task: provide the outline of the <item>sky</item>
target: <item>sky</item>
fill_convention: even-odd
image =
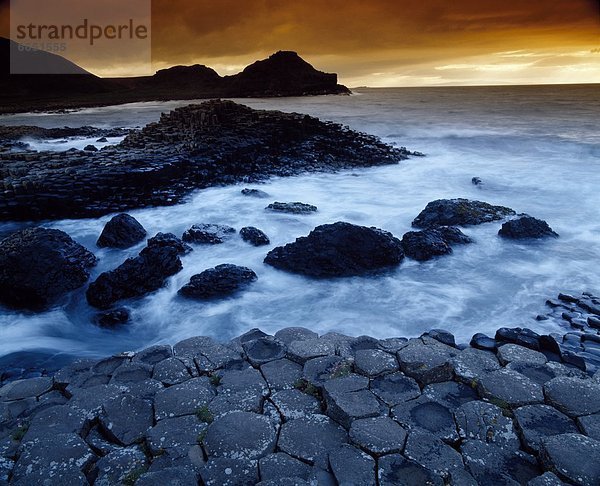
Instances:
[[[204,64],[214,68],[222,75],[237,73],[254,60],[264,58],[278,50],[294,50],[319,70],[338,73],[340,82],[351,87],[574,83],[600,83],[600,0],[166,0],[152,0],[152,66],[154,70],[178,64]],[[99,76],[136,75],[135,61],[117,65],[105,59],[81,55],[72,60]],[[6,12],[9,1],[0,0],[0,33],[6,37],[9,30]]]

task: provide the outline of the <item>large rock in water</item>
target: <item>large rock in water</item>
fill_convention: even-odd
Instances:
[[[167,278],[179,272],[182,268],[182,264],[178,256],[178,251],[172,247],[154,247],[145,247],[137,257],[128,259],[114,270],[103,273],[90,285],[86,293],[87,299],[90,305],[102,309],[107,308],[119,300],[129,298],[141,296],[163,287]]]
[[[124,213],[115,216],[106,224],[97,242],[97,246],[101,247],[118,248],[124,249],[135,245],[143,240],[147,234],[146,231],[138,221],[130,215]]]
[[[208,299],[227,296],[240,290],[256,280],[258,276],[251,269],[230,264],[222,264],[191,277],[190,282],[179,290],[179,294],[189,298],[204,299]]]
[[[223,243],[230,238],[236,233],[235,229],[227,225],[207,224],[197,224],[194,225],[183,233],[182,238],[183,242],[188,242],[202,244],[219,244]]]
[[[96,264],[96,257],[85,248],[73,240],[68,234],[56,229],[30,228],[15,233],[0,241],[0,301],[13,307],[37,310],[43,309],[55,303],[61,296],[83,285],[89,278],[89,268]]]
[[[519,218],[508,221],[504,223],[498,233],[501,236],[505,238],[516,239],[536,239],[548,237],[558,237],[559,235],[551,229],[551,228],[545,221],[537,219],[528,215],[524,215]]]
[[[434,229],[428,229],[421,231],[412,231],[405,234],[402,239],[402,245],[407,256],[419,261],[425,261],[437,256],[452,253],[451,244],[465,244],[473,242],[470,238],[462,233],[458,228],[452,227],[441,227]]]
[[[337,223],[318,226],[308,236],[298,238],[295,242],[274,249],[269,252],[264,261],[268,264],[280,269],[314,277],[341,277],[362,275],[381,269],[398,265],[404,257],[404,253],[401,242],[390,233],[380,229],[354,225],[346,222]]]
[[[412,221],[412,227],[429,228],[440,226],[458,226],[476,225],[506,218],[507,216],[514,215],[515,211],[507,207],[491,205],[485,202],[458,198],[460,199],[444,199],[433,201],[427,204],[426,208]]]

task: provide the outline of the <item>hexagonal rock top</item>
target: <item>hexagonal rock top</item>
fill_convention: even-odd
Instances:
[[[256,460],[274,451],[277,436],[274,428],[267,417],[255,413],[237,411],[218,417],[208,428],[204,444],[209,455],[222,458]]]

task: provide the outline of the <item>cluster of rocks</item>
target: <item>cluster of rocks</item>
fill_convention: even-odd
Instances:
[[[223,345],[206,336],[187,339],[172,346],[159,345],[137,352],[128,352],[99,360],[79,359],[52,376],[10,382],[0,389],[0,483],[19,485],[89,484],[182,485],[329,485],[337,484],[404,485],[597,485],[600,474],[600,373],[591,374],[557,360],[554,353],[530,349],[534,340],[521,330],[500,330],[493,349],[456,344],[452,334],[436,329],[415,339],[351,337],[333,332],[320,336],[307,328],[286,328],[271,336],[255,329]],[[501,341],[505,336],[520,337],[523,345]]]
[[[193,189],[240,182],[263,180],[271,176],[289,176],[312,171],[334,171],[351,168],[395,164],[412,154],[408,150],[391,147],[376,137],[355,131],[338,124],[321,121],[308,115],[257,110],[229,101],[213,100],[197,105],[190,105],[162,115],[160,120],[128,135],[121,144],[96,150],[56,152],[6,151],[0,154],[3,163],[0,168],[0,220],[36,220],[54,218],[91,217],[137,207],[175,204]]]
[[[451,253],[454,246],[473,242],[454,225],[468,226],[500,219],[515,212],[511,209],[463,199],[431,201],[412,223],[424,229],[406,233],[401,240],[384,230],[341,222],[318,226],[306,236],[286,245],[271,249],[264,258],[265,263],[279,269],[317,278],[348,277],[370,274],[398,266],[406,256],[421,261]],[[0,296],[0,301],[19,308],[39,309],[53,305],[68,292],[84,285],[89,277],[88,268],[96,263],[96,257],[61,231],[38,228],[18,232],[0,242],[0,288],[5,290]],[[169,277],[179,272],[183,267],[180,257],[192,250],[190,244],[212,245],[225,243],[238,233],[234,227],[210,223],[192,225],[179,239],[174,235],[161,233],[148,240],[148,244],[136,257],[128,259],[115,269],[101,274],[87,289],[86,295],[89,305],[106,310],[124,299],[139,297],[162,288]],[[246,287],[258,277],[253,270],[225,263],[196,275],[179,293],[183,296],[204,299],[228,296]],[[143,241],[147,234],[143,226],[130,215],[120,213],[107,223],[97,242],[98,247],[128,248]],[[316,206],[297,202],[288,203],[276,202],[267,206],[265,210],[300,215],[316,212]],[[526,216],[504,223],[500,234],[513,222],[512,238],[520,237],[537,238],[539,234],[522,230],[526,226],[537,231],[547,223],[542,221],[530,226],[519,224],[524,219],[534,219]],[[243,227],[239,233],[242,239],[255,246],[270,245],[269,237],[257,227]],[[97,320],[100,325],[110,327],[126,321],[122,309],[100,315]],[[243,189],[242,194],[261,197],[264,193]]]

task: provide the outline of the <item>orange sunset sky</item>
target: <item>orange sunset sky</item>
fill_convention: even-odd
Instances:
[[[339,73],[340,82],[348,86],[405,86],[560,83],[600,83],[600,2],[596,0],[240,0],[153,0],[152,5],[152,52],[153,68],[158,69],[177,64],[207,64],[223,75],[236,73],[249,63],[279,50],[294,50],[320,70]],[[92,58],[77,58],[72,60],[93,73],[103,76],[136,75],[136,65],[115,65]],[[6,37],[10,34],[7,18],[8,2],[1,0],[2,17],[1,34]]]

